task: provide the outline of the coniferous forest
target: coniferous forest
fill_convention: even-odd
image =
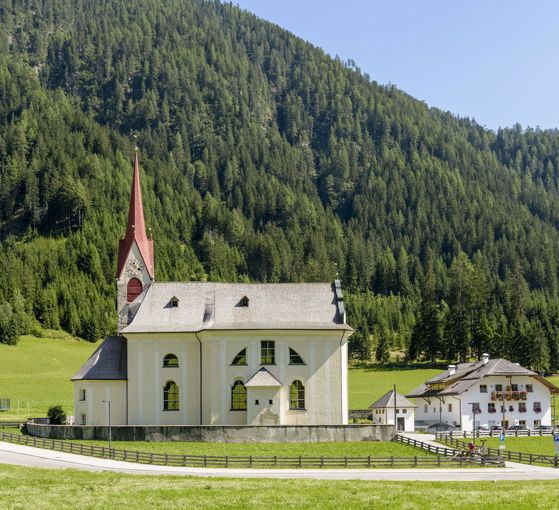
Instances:
[[[92,341],[116,329],[114,281],[117,241],[124,234],[135,144],[139,144],[146,223],[154,232],[157,280],[199,279],[270,282],[332,280],[338,271],[347,293],[350,324],[357,330],[350,343],[353,358],[386,362],[392,349],[401,349],[409,360],[468,359],[485,351],[517,361],[541,372],[559,370],[559,131],[515,128],[490,131],[471,120],[432,108],[392,86],[381,86],[350,61],[344,62],[231,4],[199,0],[0,0],[0,341],[14,344],[18,335],[58,327]]]

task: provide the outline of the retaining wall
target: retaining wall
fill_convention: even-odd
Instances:
[[[356,424],[352,425],[275,426],[113,426],[111,432],[113,441],[154,441],[217,442],[241,443],[249,442],[330,442],[353,441],[390,441],[396,432],[393,425],[368,425]],[[37,424],[28,422],[26,428],[28,434],[42,438],[73,440],[81,439],[108,440],[108,426],[78,426]]]

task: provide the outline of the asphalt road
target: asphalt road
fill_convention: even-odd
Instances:
[[[83,456],[0,442],[0,463],[32,467],[56,469],[76,469],[90,471],[109,471],[123,473],[157,475],[177,475],[206,477],[308,479],[339,480],[439,481],[482,481],[511,480],[542,480],[559,479],[559,469],[512,464],[505,468],[398,469],[351,469],[347,470],[313,469],[305,470],[283,469],[234,469],[171,467],[144,465]]]

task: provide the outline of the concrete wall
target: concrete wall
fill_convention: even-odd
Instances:
[[[385,425],[322,425],[318,426],[118,426],[112,427],[112,439],[116,441],[174,441],[247,443],[254,442],[314,442],[367,441],[390,441],[395,434],[394,426]],[[70,440],[85,439],[108,440],[108,427],[47,425],[26,423],[27,431],[30,435],[52,439],[63,439]]]

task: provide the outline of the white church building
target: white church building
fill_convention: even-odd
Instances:
[[[442,423],[470,432],[476,426],[488,427],[499,426],[506,428],[516,425],[532,428],[552,424],[552,395],[559,394],[559,389],[540,375],[513,362],[500,358],[490,359],[489,354],[484,354],[479,361],[448,366],[447,370],[429,380],[405,396],[416,399],[416,428]]]
[[[348,417],[347,347],[352,328],[347,324],[340,282],[263,284],[196,282],[155,282],[154,241],[147,237],[143,213],[138,159],[136,154],[126,235],[119,245],[117,273],[117,304],[119,316],[119,335],[107,337],[73,378],[76,425],[107,425],[110,404],[112,425],[318,425],[347,424]]]

